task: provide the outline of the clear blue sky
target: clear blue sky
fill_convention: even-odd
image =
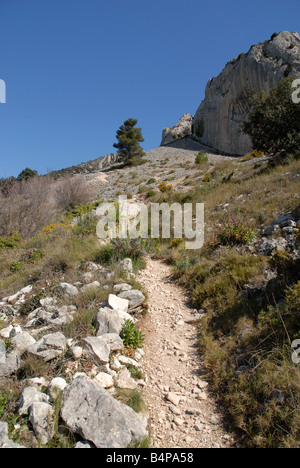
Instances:
[[[207,81],[221,72],[227,62],[242,52],[247,52],[251,45],[269,39],[272,33],[284,30],[299,31],[300,0],[213,0],[0,0],[0,79],[5,80],[7,88],[7,104],[0,104],[0,177],[16,175],[26,166],[44,173],[49,169],[58,169],[93,159],[115,151],[113,147],[118,127],[129,117],[138,118],[145,140],[142,146],[146,150],[159,146],[163,127],[174,125],[185,112],[194,114],[203,98]]]

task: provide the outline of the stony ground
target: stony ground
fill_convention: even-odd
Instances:
[[[170,279],[170,267],[161,262],[148,259],[146,269],[140,272],[138,279],[148,291],[149,297],[149,311],[141,326],[146,334],[144,350],[143,367],[146,378],[147,385],[144,391],[145,400],[150,411],[151,447],[168,448],[224,448],[233,447],[236,442],[234,434],[227,430],[222,411],[216,404],[205,378],[205,373],[199,352],[197,325],[190,323],[195,317],[195,311],[189,307],[187,294]]]
[[[143,284],[149,295],[149,312],[141,326],[146,335],[145,352],[143,367],[147,383],[144,392],[145,400],[150,412],[151,447],[171,448],[176,447],[196,448],[201,447],[231,447],[235,445],[234,435],[226,430],[222,412],[217,406],[205,380],[204,370],[199,353],[197,325],[185,322],[193,318],[193,310],[188,305],[188,298],[183,290],[170,280],[170,267],[160,262],[148,259],[147,268],[140,272],[138,280]],[[159,147],[146,153],[147,164],[135,167],[102,171],[88,176],[90,183],[96,185],[99,197],[107,200],[115,199],[119,193],[132,193],[133,200],[140,199],[139,188],[145,186],[156,191],[159,183],[171,177],[170,182],[176,191],[188,190],[184,183],[187,177],[193,180],[199,177],[199,170],[195,165],[195,157],[201,149],[207,152],[209,164],[214,165],[228,160],[235,163],[236,159],[211,153],[209,149],[196,142],[182,140],[167,147]],[[156,179],[154,183],[147,183],[151,177]]]
[[[182,140],[173,144],[175,146],[160,147],[147,151],[144,158],[147,162],[140,166],[116,169],[108,169],[101,171],[96,171],[86,176],[96,194],[99,199],[108,200],[115,200],[119,194],[125,195],[129,193],[134,196],[138,195],[140,188],[146,186],[148,190],[157,190],[159,183],[167,179],[178,190],[186,190],[189,188],[183,184],[185,180],[188,176],[194,181],[199,170],[195,165],[195,160],[196,156],[200,150],[204,150],[208,156],[209,164],[215,164],[220,162],[229,161],[238,162],[238,159],[214,154],[206,147],[196,142]],[[155,182],[148,184],[150,178],[155,178]]]

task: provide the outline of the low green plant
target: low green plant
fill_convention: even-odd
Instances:
[[[212,180],[212,175],[209,171],[204,177],[202,180],[203,183],[210,183]]]
[[[143,345],[145,337],[145,334],[140,331],[136,328],[136,325],[129,319],[125,321],[125,322],[121,332],[120,335],[124,343],[125,347],[137,349],[135,348],[141,348]]]
[[[183,238],[175,238],[171,241],[170,246],[170,248],[175,249],[173,248],[178,248],[183,242]]]
[[[247,244],[253,241],[255,236],[255,232],[249,227],[245,225],[239,224],[237,225],[230,225],[225,227],[222,232],[218,234],[218,239],[222,245],[230,245],[230,246]]]
[[[11,272],[15,272],[20,271],[23,267],[23,262],[15,262],[10,265],[10,270]]]
[[[196,164],[199,165],[205,164],[208,163],[208,157],[205,151],[203,150],[201,150],[197,155],[195,161]]]
[[[13,232],[8,236],[0,237],[0,252],[1,250],[10,249],[14,249],[18,247],[21,241],[22,237],[19,233],[15,232]]]

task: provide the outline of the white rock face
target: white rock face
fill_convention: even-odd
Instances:
[[[246,119],[250,109],[249,99],[253,94],[257,94],[262,91],[268,92],[277,85],[284,76],[291,76],[300,77],[300,37],[298,33],[282,32],[272,40],[252,47],[247,54],[242,54],[230,61],[220,75],[208,82],[205,93],[205,97],[195,115],[193,122],[193,134],[199,138],[201,143],[219,151],[224,154],[237,155],[243,155],[253,150],[250,138],[241,132],[241,123]]]
[[[175,139],[185,137],[183,136],[191,135],[192,133],[192,128],[193,116],[187,113],[182,116],[182,117],[176,125],[172,128],[167,127],[163,130],[161,146],[174,142]]]

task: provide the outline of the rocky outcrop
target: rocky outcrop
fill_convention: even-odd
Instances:
[[[250,109],[250,97],[264,90],[268,93],[284,76],[291,76],[300,77],[300,36],[296,33],[282,32],[277,35],[273,35],[272,39],[258,45],[253,45],[247,54],[242,54],[229,62],[219,76],[210,80],[207,85],[205,93],[205,98],[196,112],[193,122],[193,135],[198,138],[204,144],[224,154],[237,155],[243,155],[253,150],[250,138],[241,132],[241,123],[246,119]]]
[[[182,117],[176,125],[172,128],[166,127],[163,131],[161,145],[162,146],[172,143],[176,139],[191,135],[192,133],[192,128],[193,116],[187,113],[182,116]]]
[[[104,157],[99,160],[98,167],[99,170],[107,168],[111,166],[120,162],[119,159],[119,155],[114,153],[109,153],[111,154],[108,154]]]
[[[131,350],[135,359],[122,355],[125,344],[120,335],[126,321],[138,322],[130,313],[136,314],[137,308],[146,300],[141,291],[133,289],[119,277],[120,272],[127,277],[134,276],[131,258],[122,260],[114,271],[93,263],[86,263],[82,270],[78,268],[81,281],[77,281],[75,285],[67,283],[59,283],[55,290],[58,296],[48,297],[32,286],[27,286],[12,296],[0,299],[0,318],[5,326],[0,331],[0,380],[3,388],[11,375],[24,386],[18,402],[18,417],[27,418],[30,423],[26,429],[26,446],[33,448],[40,446],[51,446],[52,439],[60,435],[60,428],[64,432],[66,427],[84,439],[76,448],[125,448],[130,445],[140,444],[147,435],[147,414],[140,415],[128,406],[118,401],[118,389],[135,390],[146,385],[145,380],[134,378],[128,368],[141,368],[142,349]],[[81,319],[76,306],[67,304],[81,293],[90,289],[111,290],[118,295],[108,293],[108,301],[102,303],[94,323],[93,336],[82,336],[79,342],[76,338],[67,338],[67,325],[71,324],[76,317]],[[28,360],[42,366],[50,362],[49,373],[50,381],[41,376],[25,380],[23,369]],[[8,423],[0,421],[0,448],[24,448],[9,439]],[[57,412],[62,397],[61,412]],[[20,309],[27,304],[26,313]],[[21,426],[15,426],[15,431],[21,430]],[[33,311],[29,313],[30,307],[36,307]],[[65,300],[67,305],[58,304]]]
[[[128,446],[141,443],[146,436],[147,432],[143,421],[140,416],[127,406],[119,402],[111,396],[95,382],[85,376],[81,375],[76,378],[63,392],[63,399],[61,415],[64,422],[73,432],[80,435],[83,439],[93,443],[96,448],[127,448]]]

